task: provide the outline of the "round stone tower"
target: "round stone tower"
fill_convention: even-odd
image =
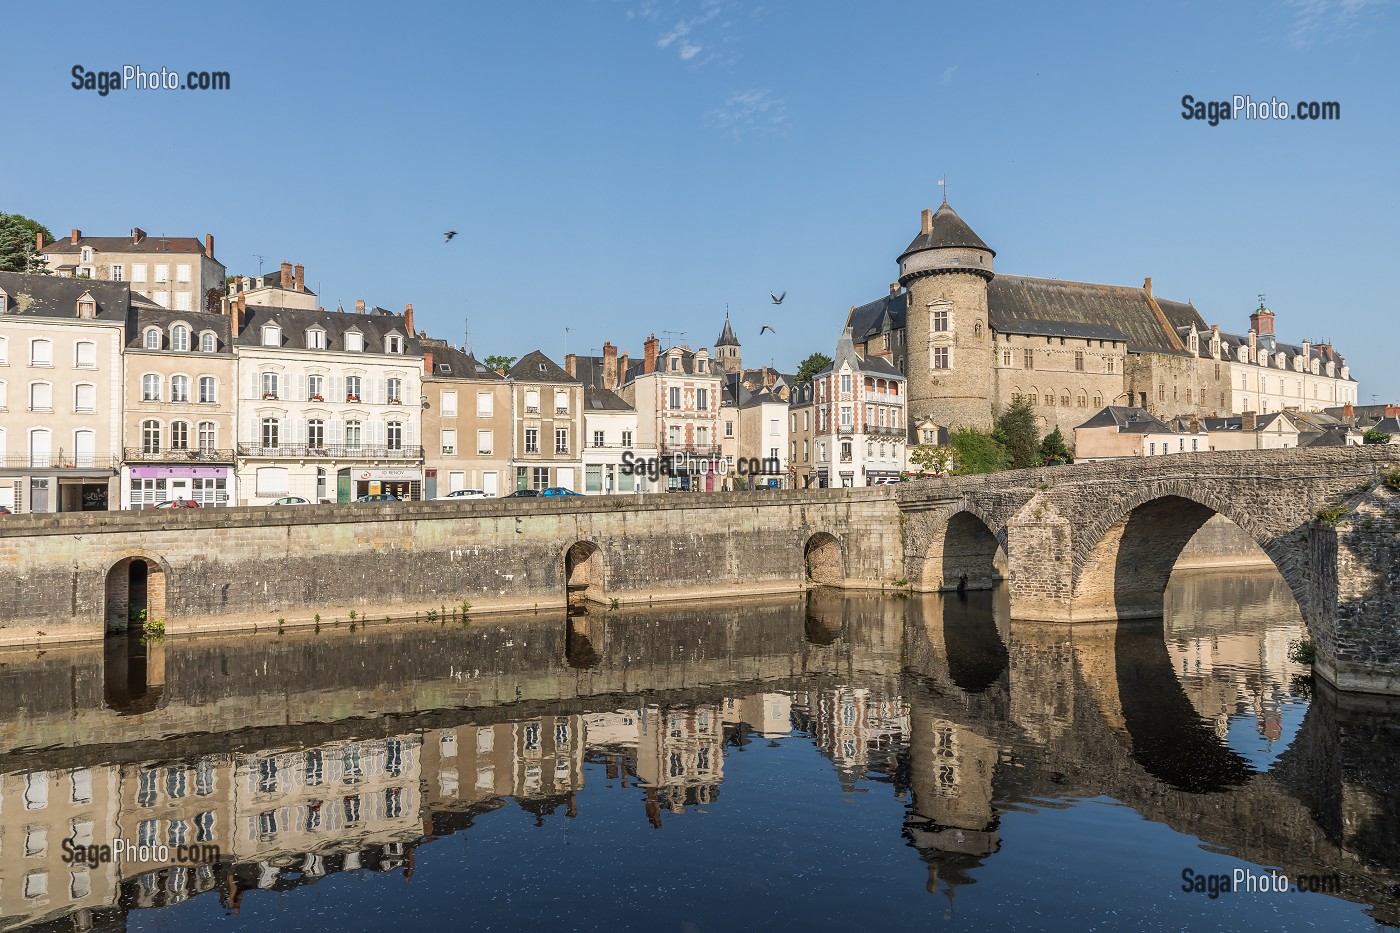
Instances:
[[[994,253],[945,202],[937,211],[923,210],[921,232],[899,257],[900,283],[907,291],[908,420],[911,425],[930,417],[942,426],[989,429],[993,422],[992,399],[992,339],[988,321],[988,282],[992,279]]]

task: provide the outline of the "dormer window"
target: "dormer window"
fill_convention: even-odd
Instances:
[[[262,328],[261,333],[261,344],[266,347],[281,347],[281,332],[280,327],[273,325],[267,325]]]
[[[171,348],[176,351],[185,352],[189,351],[190,330],[186,325],[178,324],[171,329]]]
[[[76,313],[78,319],[87,320],[91,320],[95,318],[96,314],[96,302],[87,292],[77,300]]]
[[[200,352],[211,353],[217,352],[217,336],[211,331],[206,331],[201,334],[200,341]]]
[[[351,331],[346,333],[345,338],[345,350],[352,352],[363,352],[364,347],[363,336],[359,331]]]
[[[403,354],[404,339],[398,335],[391,335],[386,338],[386,353],[393,354]]]
[[[306,345],[308,349],[318,350],[322,350],[326,348],[326,332],[320,328],[311,328],[306,331]]]
[[[92,249],[88,247],[82,247],[80,251],[80,258],[82,263],[88,263],[92,261]]]
[[[0,314],[7,313],[8,311],[8,294],[2,289],[0,289]]]
[[[159,329],[155,328],[148,328],[144,334],[144,349],[151,350],[159,350],[161,347],[161,333]]]
[[[706,360],[702,359],[696,359],[696,368],[698,373],[706,373]]]
[[[680,366],[680,362],[679,357],[674,355],[670,357],[670,370],[674,372],[679,370]]]

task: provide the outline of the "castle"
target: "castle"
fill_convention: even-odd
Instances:
[[[1199,418],[1239,411],[1319,410],[1356,401],[1357,385],[1343,359],[1329,343],[1283,344],[1273,334],[1274,315],[1261,305],[1246,334],[1230,334],[1208,325],[1192,304],[1156,297],[1149,277],[1141,288],[1083,283],[995,273],[995,253],[946,202],[935,211],[923,210],[921,231],[898,257],[899,277],[887,296],[852,309],[847,322],[860,353],[884,358],[908,377],[908,423],[931,422],[947,427],[990,428],[997,413],[1018,398],[1034,405],[1044,432],[1058,427],[1066,435],[1107,404],[1136,404],[1161,417]]]

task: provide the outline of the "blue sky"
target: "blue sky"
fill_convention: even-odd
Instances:
[[[1208,322],[1242,331],[1261,291],[1287,340],[1332,338],[1362,381],[1361,401],[1400,399],[1388,287],[1397,247],[1397,7],[1376,0],[1131,4],[738,3],[683,0],[597,0],[573,3],[337,5],[335,16],[297,4],[77,4],[61,14],[35,3],[5,8],[0,83],[8,91],[0,147],[0,209],[26,214],[61,232],[216,235],[218,257],[234,272],[257,273],[257,256],[302,263],[327,308],[360,299],[397,310],[412,301],[419,326],[460,343],[466,319],[478,354],[546,352],[588,352],[609,339],[636,355],[649,332],[698,345],[713,342],[728,304],[748,362],[790,367],[812,350],[832,351],[847,308],[886,293],[899,254],[948,177],[951,204],[995,250],[1002,271],[1134,286],[1150,275],[1158,295],[1194,302]],[[105,97],[70,87],[73,64],[100,71],[124,65],[230,71],[229,92],[118,92]],[[1341,121],[1207,124],[1181,119],[1181,96],[1340,101]],[[769,290],[790,294],[781,308],[768,303]]]

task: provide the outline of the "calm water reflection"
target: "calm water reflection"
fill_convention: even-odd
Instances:
[[[903,600],[819,593],[800,601],[484,623],[325,625],[319,633],[186,639],[0,656],[6,712],[0,715],[0,929],[370,929],[457,926],[566,929],[981,928],[1364,928],[1397,923],[1396,760],[1400,718],[1391,704],[1313,692],[1285,651],[1303,627],[1285,585],[1274,573],[1177,575],[1162,623],[1073,627],[1008,622],[1003,593]],[[1181,872],[1227,873],[1236,867],[1339,877],[1341,895],[1183,893]],[[67,864],[64,840],[99,845],[118,838],[172,846],[169,861]],[[218,845],[215,864],[174,864],[178,844]]]

